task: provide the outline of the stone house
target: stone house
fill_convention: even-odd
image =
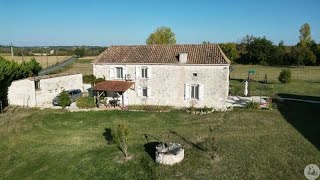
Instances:
[[[132,105],[166,105],[178,107],[187,107],[191,106],[200,107],[210,107],[218,109],[222,109],[226,108],[226,100],[228,95],[229,85],[229,68],[230,62],[217,44],[210,44],[206,45],[147,45],[125,46],[112,46],[107,49],[97,57],[93,64],[93,72],[96,77],[100,78],[104,78],[108,81],[100,83],[97,90],[101,92],[112,93],[117,93],[123,106]],[[111,82],[117,81],[116,84]],[[115,87],[112,86],[117,86],[119,90]]]
[[[77,89],[83,90],[83,83],[82,74],[55,74],[51,75],[47,75],[27,78],[15,81],[13,81],[8,91],[8,97],[9,105],[13,105],[29,107],[43,107],[43,106],[47,107],[52,106],[52,102],[53,98],[57,96],[61,92],[64,90]]]

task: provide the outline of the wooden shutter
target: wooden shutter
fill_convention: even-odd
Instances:
[[[115,67],[110,67],[109,72],[109,79],[111,80],[115,79],[115,75],[116,71],[115,73]]]
[[[184,98],[185,100],[189,100],[190,98],[190,84],[185,84],[184,89]]]
[[[200,101],[204,99],[204,85],[203,84],[199,84],[199,99]]]
[[[136,66],[135,70],[136,69],[135,75],[137,80],[139,78],[140,78],[141,71],[141,67],[140,66]]]
[[[121,78],[126,80],[127,78],[127,69],[124,65],[123,69],[123,73],[122,77],[124,78]]]
[[[151,87],[147,87],[147,97],[150,98],[151,96]]]
[[[152,69],[149,65],[147,68],[147,78],[150,79],[151,79],[152,71]]]
[[[137,93],[140,98],[142,95],[142,87],[140,85],[137,89]]]

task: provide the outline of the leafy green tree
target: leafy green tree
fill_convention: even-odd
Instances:
[[[318,44],[314,41],[312,40],[310,44],[310,48],[314,55],[315,55],[316,59],[316,64],[319,65],[320,65],[320,44]]]
[[[278,58],[276,56],[276,49],[271,40],[266,39],[266,37],[258,37],[248,36],[248,35],[243,39],[242,44],[245,48],[245,51],[242,51],[241,57],[239,60],[240,63],[247,64],[271,64],[274,58]]]
[[[311,29],[309,24],[307,23],[306,23],[302,25],[299,31],[300,33],[299,39],[300,41],[301,46],[307,46],[310,42],[311,44],[312,39],[311,34]]]
[[[219,44],[220,47],[227,57],[233,62],[235,62],[235,60],[239,58],[239,54],[237,50],[237,47],[235,43],[228,43],[224,44]]]
[[[317,59],[316,57],[310,49],[306,46],[295,46],[297,47],[293,47],[291,52],[292,64],[299,65],[311,65],[315,64]]]
[[[172,31],[171,28],[167,27],[158,27],[154,32],[150,34],[146,41],[146,42],[148,45],[153,44],[176,44],[176,40],[175,35]]]
[[[84,47],[79,47],[81,48],[77,48],[74,50],[74,54],[78,56],[79,57],[83,57],[85,55],[86,51]]]
[[[202,44],[211,44],[210,41],[203,41]]]

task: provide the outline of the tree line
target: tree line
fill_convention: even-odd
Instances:
[[[15,57],[16,56],[33,56],[35,53],[46,54],[49,56],[70,56],[75,55],[79,56],[79,54],[82,56],[96,56],[98,55],[106,49],[106,47],[94,46],[57,46],[41,47],[35,46],[37,47],[18,47],[14,46],[13,49]],[[0,45],[0,53],[3,54],[10,54],[11,52],[11,46],[6,46]],[[48,53],[52,50],[55,50],[53,54]]]
[[[256,37],[252,35],[246,35],[240,43],[224,43],[218,44],[229,59],[230,59],[232,63],[245,64],[275,65],[320,65],[320,44],[318,44],[312,39],[311,34],[310,24],[306,23],[300,27],[300,32],[299,41],[296,45],[292,46],[285,46],[282,40],[277,46],[270,40],[265,37]],[[175,44],[176,40],[175,35],[169,27],[158,27],[154,32],[150,34],[146,41],[147,44]],[[203,41],[203,44],[210,44],[210,41]]]

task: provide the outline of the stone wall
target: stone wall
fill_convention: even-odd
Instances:
[[[35,86],[34,81],[30,81],[29,79],[22,79],[24,80],[13,81],[11,85],[8,90],[8,97],[9,105],[15,105],[20,106],[33,107],[36,105],[35,94]]]
[[[36,90],[35,87],[35,81],[30,79],[25,79],[12,82],[12,84],[9,88],[8,94],[9,104],[12,105],[34,107],[51,106],[53,98],[57,96],[61,92],[64,90],[77,89],[83,90],[83,85],[82,74],[75,74],[73,75],[69,75],[50,78],[44,79],[40,79],[39,84],[40,82],[40,89]]]
[[[37,106],[42,106],[47,105],[52,103],[53,98],[57,96],[58,94],[64,90],[79,89],[83,92],[83,83],[82,74],[73,74],[75,75],[71,75],[58,77],[46,79],[41,79],[40,82],[40,90],[36,90],[36,96]]]
[[[204,106],[222,109],[226,107],[226,100],[228,95],[229,83],[229,65],[154,65],[145,65],[151,70],[151,77],[147,78],[141,78],[141,74],[137,75],[136,73],[138,65],[128,64],[126,65],[119,65],[119,67],[125,67],[125,72],[130,75],[131,80],[135,81],[135,86],[134,90],[128,90],[128,104],[131,105],[135,104],[162,105],[169,105],[179,107],[188,107],[192,104],[197,107],[202,107]],[[199,100],[185,99],[185,84],[201,84],[203,87],[203,99]],[[109,72],[110,68],[117,67],[117,65],[105,64],[97,64],[93,66],[93,71],[95,76],[110,80]],[[143,97],[139,96],[139,87],[149,87],[150,97]],[[198,74],[195,76],[192,74],[194,73]]]

